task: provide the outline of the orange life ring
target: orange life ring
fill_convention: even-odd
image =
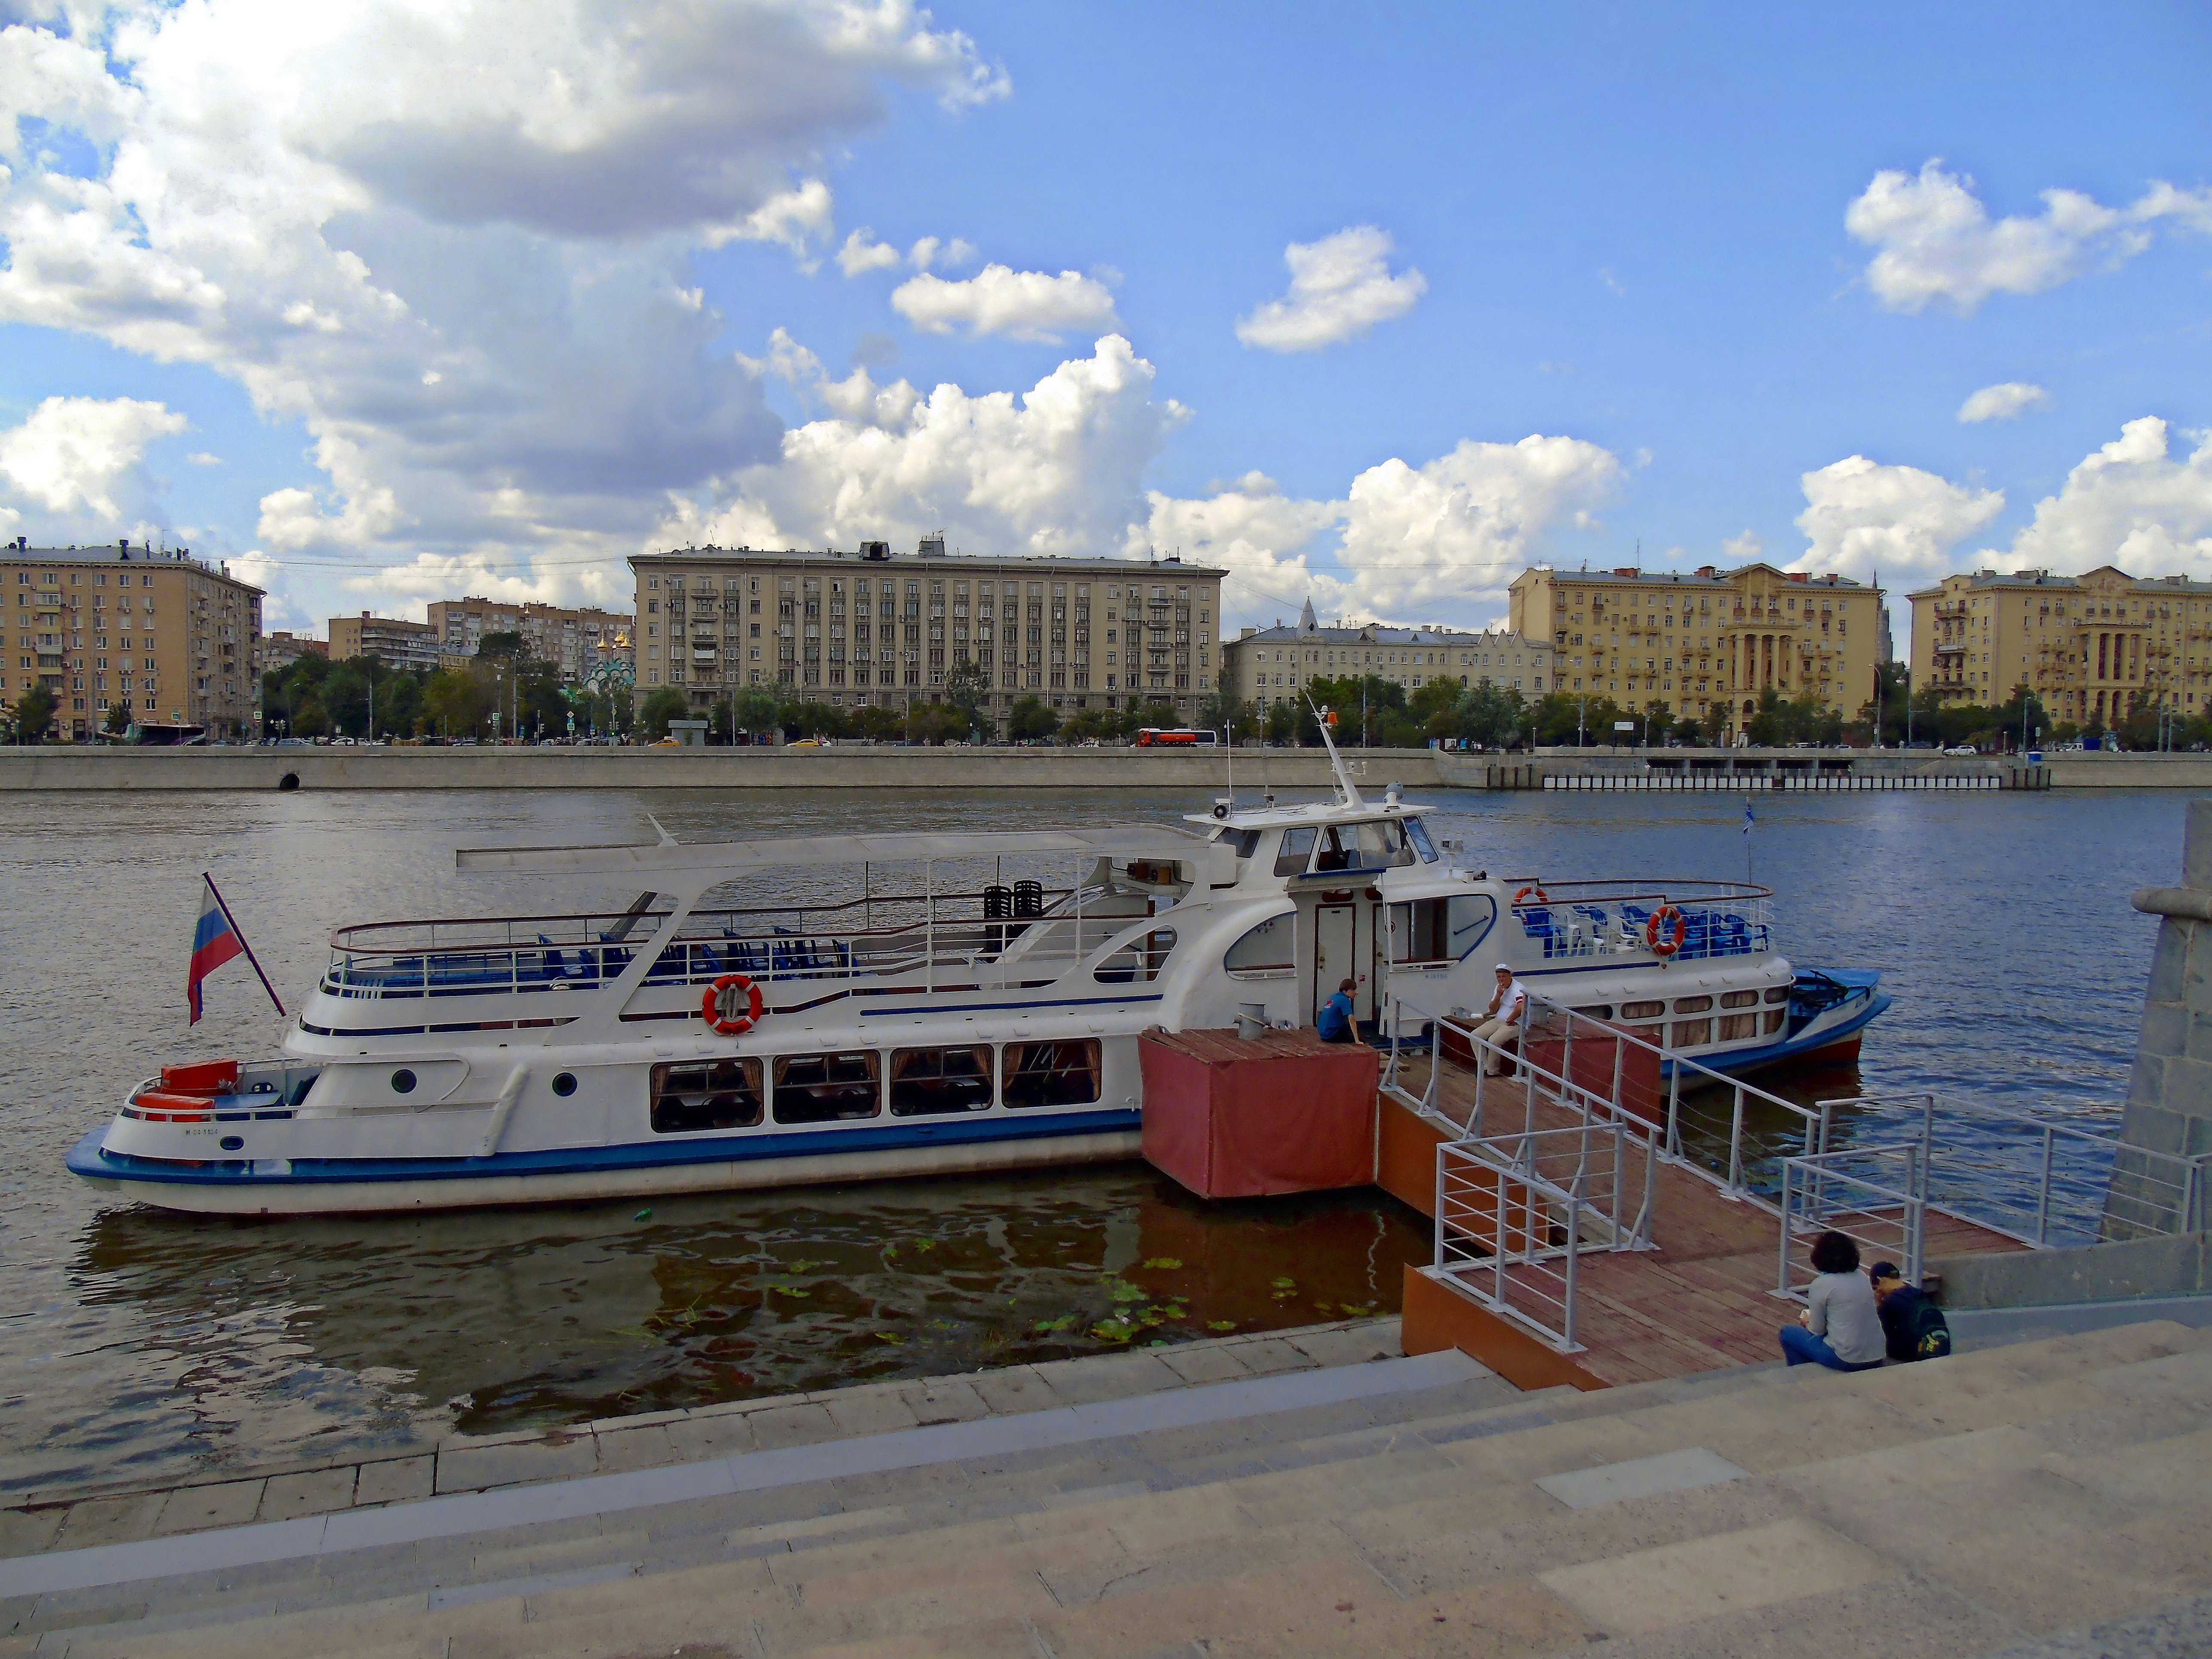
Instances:
[[[753,1028],[764,1013],[764,997],[758,985],[742,974],[725,974],[714,981],[703,996],[702,1018],[717,1034],[726,1036],[741,1035]],[[726,992],[743,993],[747,1003],[746,1012],[741,1015],[725,1013],[722,999]]]
[[[1669,903],[1662,905],[1648,920],[1645,931],[1648,947],[1656,954],[1662,957],[1671,957],[1680,950],[1686,938],[1686,919],[1680,908]],[[1672,939],[1662,939],[1661,935],[1662,926],[1671,920]]]
[[[1513,897],[1512,905],[1516,908],[1521,906],[1529,895],[1534,894],[1538,903],[1548,904],[1550,901],[1545,890],[1539,884],[1531,884],[1518,890]]]

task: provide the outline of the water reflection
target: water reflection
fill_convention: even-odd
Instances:
[[[214,1427],[241,1428],[226,1401],[279,1395],[278,1431],[203,1436],[227,1460],[284,1443],[302,1455],[412,1443],[426,1416],[468,1433],[781,1393],[859,1380],[938,1375],[1224,1332],[1276,1328],[1397,1309],[1403,1265],[1425,1257],[1427,1236],[1416,1218],[1365,1193],[1237,1205],[1204,1205],[1143,1165],[1100,1170],[871,1185],[762,1196],[689,1195],[635,1212],[629,1206],[377,1220],[209,1223],[130,1208],[105,1212],[90,1225],[75,1266],[90,1308],[126,1308],[176,1356],[179,1386]]]

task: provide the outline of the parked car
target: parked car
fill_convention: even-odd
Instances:
[[[1946,756],[1959,757],[1977,757],[1979,751],[1971,744],[1958,744],[1946,749],[1942,751]]]

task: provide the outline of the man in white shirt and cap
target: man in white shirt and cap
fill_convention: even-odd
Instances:
[[[1501,962],[1495,966],[1496,992],[1485,1013],[1484,1021],[1475,1028],[1475,1036],[1504,1048],[1517,1049],[1526,994],[1508,964]],[[1499,1076],[1506,1073],[1509,1067],[1503,1054],[1492,1052],[1485,1054],[1485,1066],[1487,1075]]]

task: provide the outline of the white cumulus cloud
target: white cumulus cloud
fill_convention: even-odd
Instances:
[[[2043,387],[2031,383],[2014,381],[1993,385],[1978,389],[1966,398],[1957,413],[1958,420],[1967,424],[2012,419],[2029,410],[2048,405],[2050,396]]]
[[[827,166],[891,114],[890,88],[922,91],[957,109],[1004,94],[1006,79],[969,41],[905,0],[640,0],[616,18],[593,0],[338,0],[311,7],[216,0],[161,7],[76,0],[66,28],[43,25],[41,9],[0,32],[0,322],[65,330],[162,361],[201,363],[244,386],[264,417],[305,424],[316,471],[263,502],[262,544],[271,551],[547,561],[544,583],[615,599],[629,586],[619,560],[653,525],[667,495],[776,452],[781,432],[753,376],[715,344],[725,326],[693,284],[691,253],[743,240],[781,244],[805,260],[833,243]],[[37,124],[89,141],[91,175],[63,169]]]
[[[1416,269],[1393,275],[1388,263],[1395,246],[1390,234],[1372,226],[1354,226],[1309,244],[1290,243],[1284,257],[1291,274],[1290,289],[1283,298],[1269,301],[1236,323],[1237,337],[1246,344],[1276,352],[1315,350],[1343,342],[1411,310],[1427,289],[1426,278]]]
[[[2082,192],[2063,189],[2045,190],[2040,215],[1990,219],[1970,178],[1948,171],[1933,159],[1917,175],[1899,170],[1882,170],[1845,211],[1845,228],[1855,239],[1877,250],[1866,270],[1869,285],[1885,307],[1915,313],[1940,299],[1970,314],[1992,294],[2034,295],[2075,278],[2098,264],[2122,264],[2149,246],[2154,227],[2168,222],[2201,232],[2212,232],[2212,189],[2189,191],[2159,182],[2127,208],[2107,208]]]
[[[155,441],[185,431],[189,422],[159,402],[57,396],[45,398],[20,425],[0,432],[0,503],[10,502],[10,524],[37,524],[40,540],[86,540],[95,524],[104,536],[118,526],[144,530],[155,508],[155,487],[144,469],[145,452]]]
[[[2074,466],[2060,492],[2037,503],[2033,521],[2015,538],[2013,551],[2017,563],[2077,573],[2109,562],[2137,575],[2180,574],[2212,578],[2212,433],[2185,434],[2194,450],[2182,458],[2173,455],[2169,427],[2163,419],[2147,416],[2124,423],[2120,435]]]
[[[891,305],[922,331],[945,335],[963,325],[972,336],[1002,334],[1018,340],[1057,343],[1063,331],[1117,327],[1113,295],[1103,282],[1068,270],[1054,276],[1040,271],[1017,271],[1002,264],[991,264],[973,277],[953,282],[926,271],[902,284],[891,295]]]
[[[1880,572],[1884,586],[1894,592],[1936,579],[1951,569],[1950,550],[1989,523],[2005,505],[2001,490],[1970,489],[1911,465],[1877,463],[1860,454],[1801,476],[1808,507],[1796,521],[1811,544],[1790,568],[1840,574],[1866,582]]]

